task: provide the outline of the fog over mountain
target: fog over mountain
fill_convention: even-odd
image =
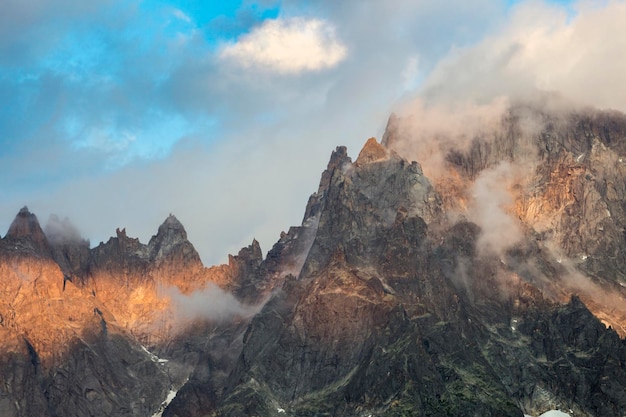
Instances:
[[[225,253],[233,253],[256,237],[266,252],[282,231],[300,220],[300,206],[329,150],[341,143],[356,150],[367,136],[381,137],[389,113],[409,106],[429,114],[432,128],[450,129],[454,124],[431,117],[439,110],[445,114],[483,109],[543,91],[558,92],[569,101],[625,111],[624,95],[617,92],[624,69],[619,32],[625,6],[622,1],[569,3],[519,2],[441,2],[434,4],[398,0],[393,6],[375,3],[289,2],[242,6],[241,13],[214,18],[201,15],[198,8],[172,3],[171,7],[144,2],[143,6],[126,7],[113,2],[92,2],[88,8],[67,4],[53,8],[41,2],[28,8],[15,1],[3,16],[2,64],[6,75],[1,82],[5,107],[13,111],[2,115],[3,150],[0,159],[4,172],[0,186],[0,230],[6,230],[14,213],[26,204],[44,220],[51,214],[70,218],[86,239],[96,246],[120,226],[146,241],[163,218],[173,211],[188,226],[200,254],[207,264],[225,262]],[[279,62],[300,62],[286,70]],[[311,55],[297,58],[303,49]]]
[[[81,4],[10,1],[0,20],[0,132],[0,398],[0,416],[223,416],[464,416],[623,417],[626,413],[626,108],[623,23],[626,19],[626,1],[516,1],[274,2],[214,3],[108,0]]]
[[[257,239],[228,258],[228,264],[205,267],[181,222],[171,213],[146,244],[118,228],[115,236],[91,249],[69,221],[52,217],[44,230],[28,207],[21,208],[0,244],[0,275],[2,291],[0,330],[2,336],[0,410],[4,416],[86,415],[258,415],[417,416],[536,415],[561,409],[571,416],[623,416],[626,411],[626,308],[626,264],[626,114],[588,108],[554,106],[563,99],[543,94],[532,101],[512,103],[502,110],[498,121],[471,132],[472,139],[456,138],[459,132],[441,131],[441,142],[422,142],[412,113],[391,116],[381,143],[370,137],[354,160],[343,146],[335,147],[317,188],[308,199],[301,224],[284,231],[265,257]],[[405,158],[401,153],[423,155],[424,149],[437,157],[422,164]]]

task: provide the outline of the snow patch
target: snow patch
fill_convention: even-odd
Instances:
[[[152,361],[157,363],[162,364],[169,362],[169,360],[160,358],[156,355],[148,350],[145,346],[141,345],[142,350],[147,353]]]
[[[571,415],[558,410],[550,410],[540,415],[539,417],[572,417]],[[533,417],[533,416],[526,414],[525,413],[524,417]]]
[[[558,410],[550,410],[540,415],[539,417],[571,417],[571,415]]]
[[[159,360],[159,358],[154,354],[148,350],[145,346],[141,345],[142,350],[149,355],[150,359],[154,362],[158,362]]]
[[[179,389],[183,386],[188,382],[189,378],[188,378],[176,389],[171,388],[166,397],[163,401],[159,407],[159,409],[150,417],[162,417],[162,415],[165,410],[177,395]]]
[[[166,398],[162,403],[159,408],[152,416],[153,417],[162,417],[163,412],[176,396],[178,391],[179,390],[170,390],[166,397]]]

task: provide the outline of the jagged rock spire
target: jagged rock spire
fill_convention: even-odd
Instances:
[[[355,163],[357,166],[385,159],[388,157],[388,151],[383,145],[378,143],[376,139],[373,137],[368,139],[364,146],[360,152],[358,157]]]
[[[382,139],[381,143],[384,147],[389,148],[396,142],[398,134],[399,124],[400,124],[399,119],[395,113],[392,113],[389,118]]]
[[[157,236],[165,237],[174,239],[179,240],[187,240],[187,234],[185,229],[181,222],[172,214],[170,214],[163,223],[159,226]]]
[[[4,239],[10,241],[18,241],[28,246],[37,253],[41,255],[50,255],[50,246],[47,238],[43,231],[35,214],[31,213],[26,205],[18,213],[10,226]]]
[[[347,148],[344,146],[337,146],[335,150],[332,153],[328,164],[326,170],[322,173],[317,193],[310,196],[305,212],[303,223],[317,214],[320,208],[321,201],[330,184],[334,172],[338,169],[342,169],[346,166],[350,165],[353,162],[347,153]]]
[[[148,247],[153,258],[161,258],[171,251],[172,248],[182,243],[188,242],[186,230],[180,221],[171,213],[159,227],[157,234],[151,238]]]

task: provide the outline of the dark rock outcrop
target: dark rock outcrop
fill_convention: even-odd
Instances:
[[[490,416],[538,413],[553,408],[573,410],[574,415],[623,415],[624,367],[624,343],[614,331],[605,327],[576,296],[567,304],[561,304],[562,297],[573,292],[572,287],[559,283],[573,271],[555,260],[553,251],[530,233],[529,239],[505,250],[505,258],[481,249],[482,227],[464,219],[452,223],[445,213],[443,200],[416,164],[409,164],[391,151],[376,152],[380,145],[368,142],[360,163],[351,163],[343,148],[338,148],[322,178],[318,192],[311,197],[306,213],[319,218],[311,248],[299,276],[287,278],[282,288],[253,320],[245,334],[242,352],[217,407],[217,415],[421,415]]]
[[[36,215],[30,212],[26,206],[20,210],[11,224],[3,240],[5,248],[23,252],[27,251],[31,254],[44,257],[50,257],[50,244],[40,225]]]
[[[317,190],[308,200],[302,224],[285,232],[264,258],[257,240],[229,258],[228,264],[205,269],[182,224],[170,214],[147,245],[118,229],[116,236],[92,249],[68,223],[54,219],[44,235],[34,215],[23,208],[0,245],[0,416],[151,415],[160,407],[164,416],[521,416],[558,408],[578,417],[626,415],[626,294],[624,290],[626,263],[626,115],[590,110],[556,111],[547,104],[515,105],[505,112],[499,125],[474,136],[462,147],[444,148],[454,141],[442,141],[436,175],[426,178],[433,161],[410,162],[398,153],[412,136],[400,117],[391,116],[382,144],[370,138],[354,163],[343,146],[335,148]],[[168,293],[188,301],[217,285],[222,291],[213,293],[237,306],[229,316],[180,318]],[[162,403],[168,391],[178,393],[172,401]],[[162,357],[149,353],[140,342]]]
[[[127,235],[125,229],[117,229],[116,236],[92,249],[68,221],[53,216],[46,227],[49,238],[44,234],[34,214],[23,208],[17,216],[5,238],[0,241],[0,392],[0,416],[85,416],[152,416],[171,389],[178,388],[188,378],[205,388],[207,382],[220,387],[241,350],[241,337],[248,321],[248,317],[235,317],[227,323],[206,318],[195,322],[178,318],[172,309],[168,291],[174,288],[182,295],[202,290],[206,285],[215,282],[225,288],[237,288],[257,299],[256,286],[263,287],[263,275],[255,276],[263,258],[257,241],[234,257],[229,267],[205,268],[180,222],[173,216],[168,217],[147,245]],[[205,360],[217,365],[208,378],[206,373],[193,371],[197,363]],[[171,360],[159,359],[139,344],[148,345]],[[206,394],[195,403],[205,405]]]

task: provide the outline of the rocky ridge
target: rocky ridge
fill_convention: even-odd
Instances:
[[[6,235],[0,242],[0,344],[2,348],[0,378],[0,416],[62,415],[66,416],[101,415],[153,415],[170,387],[179,385],[192,370],[198,355],[188,354],[179,361],[156,360],[143,344],[164,354],[182,352],[175,341],[181,325],[168,291],[174,288],[183,295],[199,291],[208,285],[216,285],[235,292],[242,286],[254,287],[251,265],[256,265],[260,250],[243,250],[238,256],[230,257],[230,265],[208,268],[203,266],[181,223],[173,216],[168,217],[147,245],[127,236],[125,230],[117,230],[116,236],[92,249],[76,232],[70,222],[53,217],[46,227],[49,238],[43,231],[35,215],[24,206],[19,212]],[[203,334],[214,325],[211,320],[203,325],[190,328],[189,332],[199,331]],[[263,290],[254,291],[256,298],[263,298]],[[204,339],[198,344],[207,345]]]
[[[626,414],[626,361],[624,297],[626,194],[626,116],[594,110],[558,111],[536,104],[511,106],[492,130],[484,130],[460,147],[449,147],[454,138],[441,141],[439,166],[420,158],[413,131],[402,117],[392,117],[382,143],[369,138],[354,163],[344,147],[337,147],[321,177],[319,188],[308,200],[302,224],[283,234],[264,259],[257,241],[229,258],[229,264],[205,269],[179,221],[170,215],[147,245],[118,230],[115,237],[93,249],[61,221],[44,234],[35,217],[24,208],[0,245],[0,278],[5,288],[0,309],[4,351],[0,385],[0,415],[151,415],[170,389],[178,393],[163,409],[163,416],[352,416],[521,416],[558,408],[574,416],[622,416]],[[198,317],[180,330],[168,288],[188,297],[211,288],[217,286],[244,306],[260,306],[221,319]],[[131,397],[120,393],[119,386],[140,394]],[[140,342],[164,359],[150,355]]]
[[[305,213],[319,217],[314,240],[299,275],[287,279],[281,290],[254,318],[244,336],[243,350],[214,415],[443,415],[468,416],[537,414],[551,408],[561,408],[576,416],[625,415],[624,343],[615,329],[623,335],[621,252],[625,246],[622,236],[611,231],[623,230],[623,206],[616,207],[612,200],[626,201],[625,193],[603,191],[625,181],[619,163],[625,138],[620,114],[604,129],[610,114],[581,112],[567,116],[539,113],[546,120],[542,127],[529,133],[516,125],[521,112],[538,110],[514,107],[503,119],[502,126],[492,137],[477,137],[465,151],[448,152],[444,167],[457,182],[446,188],[444,178],[426,179],[418,163],[409,163],[393,151],[398,132],[387,132],[385,146],[369,140],[354,164],[341,146],[334,152]],[[511,200],[495,214],[509,217],[516,230],[500,230],[500,234],[514,233],[520,236],[498,248],[487,247],[484,240],[489,224],[476,224],[476,184],[500,166],[515,166],[514,175],[500,175]],[[584,241],[586,259],[573,246]],[[582,166],[581,152],[588,152],[589,166]],[[522,166],[531,170],[520,177]]]

